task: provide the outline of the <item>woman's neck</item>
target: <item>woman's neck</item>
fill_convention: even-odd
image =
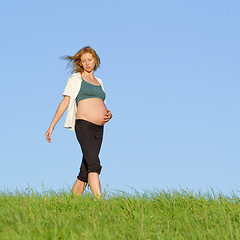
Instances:
[[[89,72],[84,71],[81,75],[83,77],[85,77],[89,79],[94,79],[94,72],[93,71]]]

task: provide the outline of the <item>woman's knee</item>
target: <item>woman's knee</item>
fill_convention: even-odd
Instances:
[[[82,173],[80,172],[77,177],[77,179],[78,179],[83,182],[88,183],[88,173],[86,172],[87,173]]]
[[[102,169],[102,167],[99,163],[99,165],[95,165],[89,166],[88,171],[88,173],[93,172],[100,174]]]

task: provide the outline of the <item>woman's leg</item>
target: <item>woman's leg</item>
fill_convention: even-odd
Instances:
[[[101,190],[101,186],[99,178],[99,174],[94,172],[89,172],[88,175],[88,183],[94,195],[95,196],[99,198],[103,199]],[[99,155],[102,142],[103,137],[104,127],[100,130],[100,131],[96,129],[97,131],[95,133],[95,137],[97,149],[97,154]]]
[[[100,161],[98,155],[100,151],[101,144],[103,135],[103,126],[95,125],[96,124],[80,119],[82,120],[78,119],[76,121],[76,132],[77,138],[80,144],[86,164],[86,168],[88,173],[87,178],[88,183],[94,196],[102,198],[101,187],[99,179],[99,175],[101,171],[102,166],[100,165]]]
[[[99,178],[99,174],[95,172],[91,172],[89,173],[88,174],[88,183],[91,189],[91,190],[96,197],[101,198],[103,199],[102,195],[100,182]]]
[[[72,192],[77,195],[80,196],[78,195],[82,195],[83,192],[87,185],[87,183],[82,181],[78,179],[77,179],[74,184],[72,188]]]
[[[77,179],[74,184],[72,190],[73,193],[79,196],[80,195],[82,195],[85,188],[86,188],[88,180],[88,174],[87,169],[86,162],[84,158],[84,156],[83,155],[82,162],[80,167],[80,171],[77,177]]]

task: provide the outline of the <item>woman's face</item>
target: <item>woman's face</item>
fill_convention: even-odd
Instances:
[[[95,65],[95,60],[92,55],[91,53],[84,53],[81,57],[81,63],[83,67],[83,68],[85,71],[90,72],[94,69]]]

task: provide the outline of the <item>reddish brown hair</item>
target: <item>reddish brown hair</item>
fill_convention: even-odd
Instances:
[[[100,59],[98,55],[97,54],[94,49],[89,46],[86,46],[79,50],[75,55],[71,56],[63,56],[62,58],[66,60],[69,60],[67,67],[70,65],[68,64],[72,64],[72,73],[74,72],[78,72],[82,73],[84,70],[81,62],[81,58],[84,53],[91,53],[95,61],[95,66],[93,70],[95,71],[99,66],[100,64]]]

